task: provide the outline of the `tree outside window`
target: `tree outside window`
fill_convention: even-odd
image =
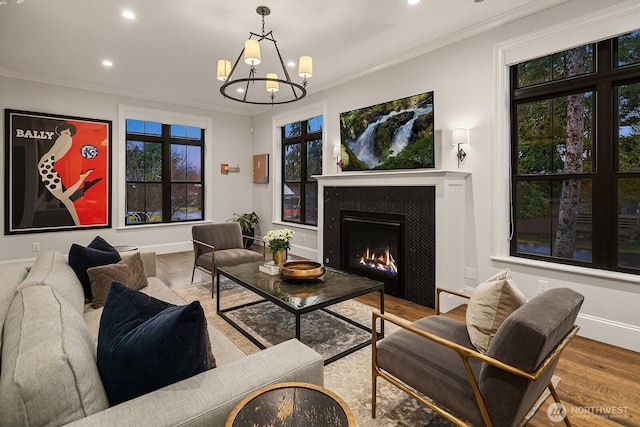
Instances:
[[[204,130],[199,128],[179,125],[170,125],[153,122],[127,119],[126,124],[126,210],[126,225],[139,224],[179,222],[204,219],[204,197],[203,164]]]
[[[288,124],[282,127],[282,171],[283,175],[282,198],[282,208],[281,217],[283,221],[311,225],[317,225],[318,204],[318,186],[317,181],[313,176],[322,174],[322,133],[323,119],[321,115],[306,120]]]

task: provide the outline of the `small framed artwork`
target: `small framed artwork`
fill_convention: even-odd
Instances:
[[[111,226],[111,121],[6,109],[5,114],[5,234],[30,233],[92,228],[107,228]]]
[[[265,184],[269,183],[269,154],[261,154],[253,156],[253,183],[261,184]]]

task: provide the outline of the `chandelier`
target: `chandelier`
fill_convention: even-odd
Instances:
[[[300,100],[306,96],[307,78],[312,77],[312,58],[308,56],[301,56],[299,60],[298,75],[304,79],[300,84],[292,81],[278,48],[277,43],[272,31],[265,33],[265,17],[271,13],[270,9],[265,6],[260,6],[255,10],[262,18],[262,33],[258,34],[251,32],[249,38],[245,42],[244,46],[232,68],[230,61],[224,59],[218,60],[217,69],[217,79],[224,82],[220,89],[221,94],[226,98],[249,104],[270,105],[284,104]],[[261,63],[260,43],[264,42],[268,45],[267,41],[273,43],[282,71],[280,75],[276,72],[269,72],[263,77],[258,77],[256,66]],[[248,77],[236,77],[241,57],[249,67]]]

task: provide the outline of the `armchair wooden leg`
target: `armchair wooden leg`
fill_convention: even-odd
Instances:
[[[557,404],[564,408],[565,412],[564,417],[564,422],[567,427],[572,427],[572,425],[569,419],[568,413],[565,408],[562,404],[552,383],[550,381],[548,387],[553,398],[556,404]]]
[[[376,407],[377,387],[377,376],[373,372],[372,379],[372,394],[371,411],[372,411],[371,415],[372,419],[376,419]]]
[[[194,265],[192,271],[191,283],[193,284],[193,283],[195,272],[196,267],[194,263]]]

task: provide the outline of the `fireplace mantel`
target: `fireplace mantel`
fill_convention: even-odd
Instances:
[[[467,172],[446,170],[411,170],[409,171],[377,172],[347,172],[330,175],[315,176],[319,183],[318,194],[323,196],[325,187],[341,187],[430,186],[435,187],[436,245],[435,276],[437,286],[463,290],[465,282],[465,256],[466,250],[465,239],[467,195],[467,179],[471,174]],[[318,257],[321,262],[324,253],[322,232],[324,234],[324,203],[320,203],[318,207]]]
[[[435,181],[465,179],[471,174],[467,172],[447,170],[410,170],[406,171],[362,172],[346,172],[335,174],[315,175],[313,177],[326,186],[339,185],[347,185],[351,186],[364,185],[363,183],[373,183],[381,181],[392,182],[392,185],[402,185],[406,181],[410,185],[416,185],[416,180],[423,185],[434,185]],[[340,184],[336,184],[343,181],[346,183]]]

